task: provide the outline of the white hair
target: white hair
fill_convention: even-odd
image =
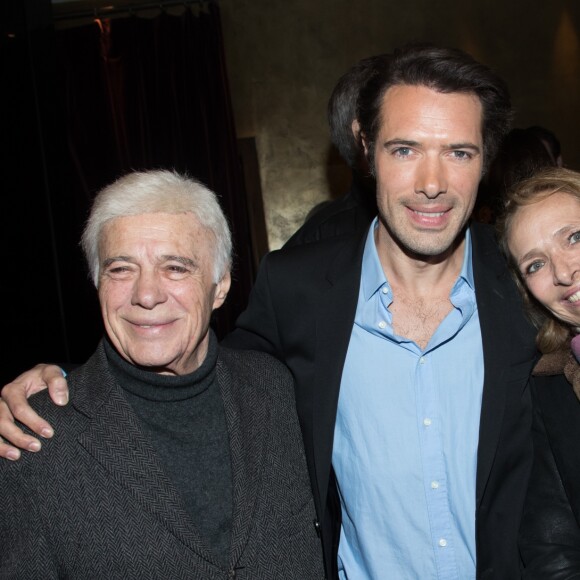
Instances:
[[[129,173],[103,189],[95,197],[90,214],[82,235],[81,243],[93,282],[98,287],[100,268],[98,248],[104,224],[115,218],[153,213],[167,213],[171,214],[192,213],[199,221],[201,225],[209,230],[214,237],[214,282],[219,282],[231,267],[232,253],[231,231],[215,194],[198,181],[171,171],[161,170]]]

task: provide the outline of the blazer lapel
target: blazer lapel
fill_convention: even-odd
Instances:
[[[535,348],[533,344],[534,331],[529,323],[523,317],[521,303],[507,266],[494,241],[493,236],[476,226],[472,226],[473,261],[476,295],[482,337],[484,360],[484,379],[477,464],[476,505],[480,504],[490,473],[499,441],[506,404],[506,394],[509,380],[515,376],[514,372],[520,376],[528,375],[531,370]],[[514,344],[519,342],[517,329],[523,326],[528,330],[528,338],[531,343],[526,345],[523,338],[519,347],[514,349]]]
[[[326,272],[325,287],[321,292],[317,309],[316,328],[315,378],[313,387],[312,446],[314,453],[317,490],[320,501],[320,513],[324,512],[331,468],[333,439],[341,379],[355,316],[358,298],[363,254],[366,238],[366,231],[358,243],[353,243],[353,238],[338,247],[334,258]]]
[[[184,544],[214,565],[220,565],[207,549],[185,510],[181,497],[163,470],[152,445],[142,433],[138,419],[107,368],[105,355],[102,346],[87,365],[87,369],[79,379],[87,384],[81,391],[85,396],[79,398],[73,403],[77,409],[90,417],[89,427],[78,436],[78,442],[106,471],[111,480],[125,489],[128,496],[145,511],[154,515],[160,525],[164,526]]]
[[[264,443],[269,431],[269,412],[262,400],[248,400],[247,393],[253,392],[249,389],[244,389],[245,379],[242,375],[233,377],[223,361],[218,359],[217,375],[224,405],[229,439],[232,476],[233,517],[232,522],[230,564],[233,569],[241,556],[248,541],[253,522],[253,517],[261,485],[264,459]]]

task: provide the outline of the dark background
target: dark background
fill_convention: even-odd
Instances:
[[[0,385],[37,362],[82,363],[92,353],[102,332],[96,292],[89,280],[78,242],[93,197],[98,190],[130,170],[170,168],[194,176],[218,193],[233,230],[236,261],[233,286],[226,304],[216,315],[213,324],[219,337],[229,331],[246,302],[259,257],[250,230],[243,166],[237,145],[224,60],[219,7],[215,2],[192,3],[178,16],[160,10],[156,18],[139,18],[133,15],[55,31],[49,0],[4,0],[3,83],[5,99],[2,132],[4,156],[2,166],[3,196],[2,245],[4,269],[1,284],[5,337],[0,378]]]

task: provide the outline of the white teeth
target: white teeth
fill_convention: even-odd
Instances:
[[[421,216],[428,217],[440,217],[444,215],[444,212],[436,212],[438,213],[430,212],[432,213],[416,211],[415,213],[416,213]]]
[[[568,296],[568,301],[573,303],[579,301],[580,299],[580,291],[577,292],[569,297]]]
[[[140,325],[140,327],[145,328],[151,328],[151,325]]]

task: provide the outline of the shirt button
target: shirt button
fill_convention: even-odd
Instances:
[[[443,538],[442,538],[438,541],[438,545],[441,547],[446,547],[447,545],[447,540]]]
[[[378,324],[379,328],[384,329],[386,326],[386,322],[384,321],[380,321]]]
[[[438,489],[439,485],[439,482],[437,481],[432,481],[431,484],[431,488],[434,489]]]
[[[424,356],[422,356],[419,361],[421,365],[422,364],[425,364],[426,361]]]
[[[432,422],[433,421],[429,418],[425,418],[423,421],[424,426],[431,426]]]
[[[383,287],[381,290],[383,294],[388,294],[389,291],[387,287]]]

